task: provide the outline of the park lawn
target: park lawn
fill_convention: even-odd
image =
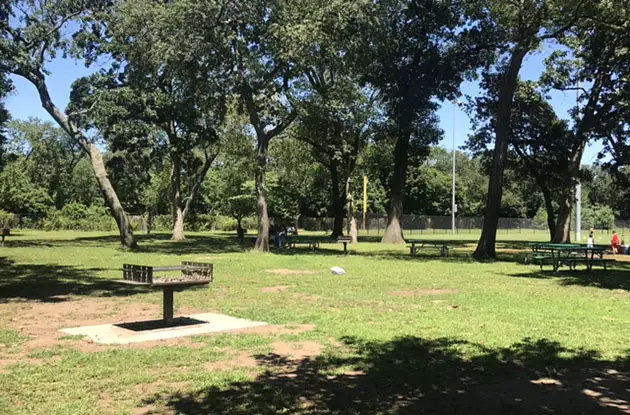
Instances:
[[[447,240],[452,248],[450,258],[438,258],[435,251],[411,259],[405,246],[379,245],[377,235],[364,236],[347,257],[341,255],[341,244],[325,243],[317,253],[303,249],[267,254],[252,253],[229,234],[189,233],[186,242],[174,243],[164,234],[141,236],[139,253],[119,250],[115,235],[99,233],[17,231],[0,251],[0,414],[194,413],[241,414],[298,413],[302,414],[453,413],[536,413],[546,408],[560,413],[590,413],[624,409],[630,399],[627,395],[630,321],[630,270],[622,262],[612,271],[544,273],[519,261],[527,251],[527,241],[544,240],[546,233],[499,233],[500,262],[478,263],[469,259],[478,233],[409,235],[408,237]],[[135,291],[111,281],[121,278],[121,264],[173,265],[190,260],[215,264],[215,282],[205,289],[187,291],[175,294],[176,313],[217,312],[271,324],[267,328],[128,346],[104,346],[58,332],[60,328],[160,317],[160,293]],[[348,272],[344,276],[330,275],[331,266],[341,266]]]

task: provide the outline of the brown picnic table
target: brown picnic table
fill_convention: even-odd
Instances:
[[[181,266],[157,267],[123,264],[123,279],[116,282],[133,286],[144,287],[155,289],[161,289],[163,292],[163,321],[166,326],[173,325],[173,306],[174,292],[196,287],[207,285],[213,281],[213,265],[205,263],[182,262]],[[158,273],[170,272],[172,271],[181,271],[181,275],[154,275]]]
[[[419,251],[425,248],[431,248],[440,250],[440,255],[444,257],[448,257],[449,249],[447,243],[443,241],[429,240],[411,239],[407,239],[406,242],[411,245],[407,245],[410,249],[410,255],[413,256],[417,255]]]

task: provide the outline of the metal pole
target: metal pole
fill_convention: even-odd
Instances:
[[[455,235],[456,231],[456,216],[455,218],[457,208],[456,205],[456,155],[455,132],[455,126],[456,122],[455,117],[456,115],[455,110],[458,103],[456,99],[453,103],[453,135],[452,158],[452,234]]]
[[[577,242],[581,242],[581,227],[582,229],[581,219],[582,211],[581,213],[582,198],[582,194],[581,183],[576,184],[576,226],[575,237]]]
[[[575,237],[577,242],[581,242],[581,226],[582,228],[581,219],[582,191],[580,182],[578,182],[576,186],[576,228]],[[579,88],[580,84],[578,81],[578,86],[576,94],[576,103],[579,109],[579,103],[580,93]]]

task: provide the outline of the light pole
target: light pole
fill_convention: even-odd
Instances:
[[[457,210],[456,199],[456,146],[455,142],[456,110],[459,104],[459,100],[453,100],[453,135],[452,158],[452,234],[455,235],[456,233],[456,214]]]

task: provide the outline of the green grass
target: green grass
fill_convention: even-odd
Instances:
[[[225,334],[193,337],[186,344],[135,349],[113,347],[91,351],[79,351],[86,340],[73,336],[57,336],[57,345],[27,350],[28,340],[13,329],[0,329],[0,344],[14,352],[0,349],[0,357],[12,360],[0,373],[0,413],[23,414],[131,413],[139,408],[161,412],[238,414],[263,413],[338,414],[421,413],[540,413],[543,406],[561,413],[594,413],[608,409],[582,393],[588,379],[599,379],[602,393],[616,393],[615,399],[630,400],[623,381],[608,369],[627,370],[630,326],[630,270],[620,264],[613,271],[541,273],[537,267],[517,263],[529,241],[545,241],[546,233],[499,233],[500,261],[478,264],[469,258],[479,233],[407,235],[416,238],[448,240],[453,249],[449,258],[437,258],[434,251],[411,259],[405,246],[382,246],[375,235],[365,235],[349,256],[341,255],[341,244],[324,243],[318,253],[303,249],[267,254],[252,253],[231,235],[190,233],[184,243],[171,242],[165,234],[140,237],[141,252],[120,251],[115,234],[17,231],[0,251],[0,322],[4,328],[19,325],[22,305],[94,298],[116,302],[161,304],[160,293],[135,291],[111,282],[121,277],[121,264],[175,265],[183,261],[213,262],[216,280],[209,288],[176,293],[175,304],[285,326],[286,331],[269,334]],[[294,361],[274,354],[273,342],[318,342],[322,354]],[[240,352],[254,356],[260,367],[236,367],[231,370],[207,370],[208,363],[233,360]],[[563,388],[529,383],[542,376],[562,380]],[[280,275],[268,271],[277,269],[304,270],[310,274]],[[341,265],[348,273],[344,276],[332,276],[328,268]],[[288,286],[280,292],[262,292],[263,287]],[[304,324],[314,325],[314,330],[298,330]],[[21,360],[13,358],[24,348]],[[112,322],[105,312],[103,322]]]

